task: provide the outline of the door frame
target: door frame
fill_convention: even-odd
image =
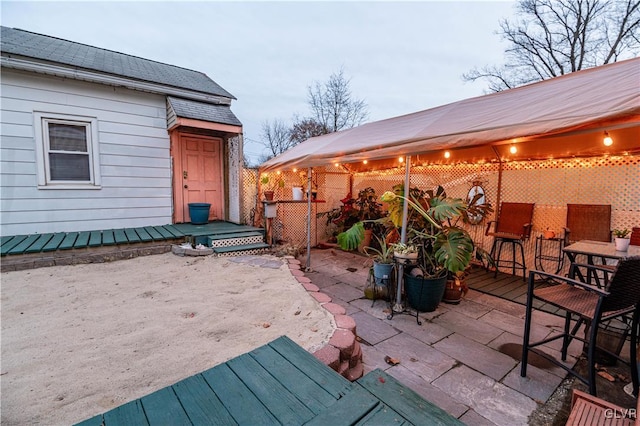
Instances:
[[[183,137],[216,140],[221,141],[221,147],[220,172],[222,180],[222,192],[221,197],[223,204],[222,208],[223,216],[217,219],[222,220],[226,220],[226,214],[227,186],[225,169],[226,165],[225,159],[227,154],[226,150],[225,137],[217,136],[180,131],[181,130],[173,130],[170,134],[170,155],[172,162],[171,166],[172,172],[173,201],[172,205],[173,215],[173,223],[184,223],[189,221],[189,218],[185,216],[183,207],[184,203],[182,176],[183,165],[182,152],[182,143]]]

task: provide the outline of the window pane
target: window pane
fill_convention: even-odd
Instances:
[[[86,130],[86,126],[75,126],[66,124],[52,123],[48,123],[49,129],[49,133],[50,149],[57,151],[72,151],[87,152]]]
[[[89,156],[87,155],[63,154],[57,153],[50,153],[49,155],[50,171],[52,180],[75,181],[90,181]]]

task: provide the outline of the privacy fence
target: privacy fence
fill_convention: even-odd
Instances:
[[[411,186],[427,190],[442,185],[449,196],[466,199],[474,182],[480,182],[485,191],[486,199],[498,212],[498,202],[518,202],[535,203],[531,238],[524,243],[527,267],[533,267],[536,237],[549,228],[562,235],[566,221],[567,204],[607,204],[612,206],[611,229],[640,227],[640,156],[607,157],[563,159],[498,163],[412,166],[410,176]],[[318,192],[316,202],[312,203],[311,246],[328,240],[332,229],[322,214],[341,206],[341,200],[349,194],[354,197],[364,188],[372,187],[379,196],[404,180],[405,168],[400,162],[398,168],[350,174],[334,166],[312,169],[312,182]],[[272,223],[272,235],[275,241],[305,246],[307,238],[307,203],[292,200],[293,186],[307,182],[306,171],[280,171],[286,186],[276,189],[277,214]],[[261,226],[264,222],[262,196],[260,192],[258,170],[245,168],[244,175],[244,222]],[[491,249],[492,237],[485,237],[486,222],[495,218],[494,213],[478,224],[467,226],[476,245],[487,250]],[[557,248],[551,245],[543,248],[552,255]]]

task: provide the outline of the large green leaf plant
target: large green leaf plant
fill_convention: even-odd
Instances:
[[[469,213],[485,215],[492,210],[489,204],[478,206],[474,200],[465,201],[459,198],[448,197],[442,187],[438,186],[435,191],[423,191],[417,188],[410,188],[409,197],[404,197],[404,186],[400,184],[395,186],[393,191],[386,191],[380,199],[388,204],[388,214],[387,218],[396,228],[401,228],[403,221],[403,204],[406,199],[409,205],[407,223],[407,237],[410,242],[420,248],[419,265],[425,277],[433,277],[442,276],[448,273],[455,274],[462,272],[469,266],[474,252],[474,243],[468,232],[461,225],[469,222]],[[355,245],[358,241],[362,228],[356,225],[343,233],[338,239]]]

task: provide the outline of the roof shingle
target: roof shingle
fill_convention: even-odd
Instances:
[[[16,55],[124,77],[131,79],[161,84],[212,95],[234,99],[236,98],[212,80],[204,73],[104,49],[53,37],[2,26],[0,35],[2,56]]]

